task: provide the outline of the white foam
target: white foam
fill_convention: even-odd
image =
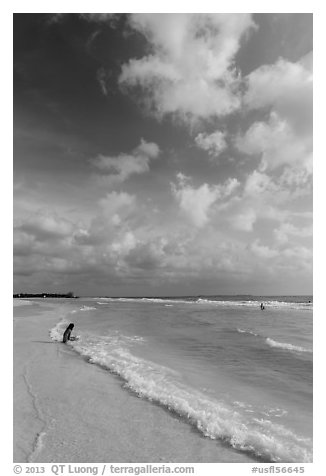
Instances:
[[[313,351],[303,347],[294,345],[290,343],[284,343],[276,341],[270,338],[266,338],[266,343],[271,347],[279,348],[290,351],[301,352],[307,352],[311,353]]]
[[[132,297],[128,298],[124,297],[111,298],[107,297],[96,297],[97,304],[102,304],[112,302],[124,302],[161,303],[169,303],[190,304],[192,305],[205,304],[224,307],[227,306],[231,306],[250,307],[260,309],[261,300],[219,300],[212,298],[160,298],[138,297],[140,298]],[[264,301],[264,302],[265,309],[272,308],[279,308],[303,310],[313,310],[313,304],[308,302],[293,302],[270,300]],[[102,303],[97,301],[103,301]]]
[[[268,336],[265,340],[266,344],[273,348],[278,348],[289,351],[296,352],[305,352],[310,353],[313,351],[300,346],[299,346],[289,343],[284,343],[276,341],[269,337]],[[251,330],[245,329],[237,328],[237,332],[252,335],[256,337],[260,337],[259,334],[258,334]]]
[[[13,299],[13,306],[16,307],[17,307],[25,305],[30,305],[35,304],[32,301],[16,299]]]
[[[270,417],[277,417],[279,418],[284,416],[288,414],[287,410],[284,410],[286,409],[275,407],[277,408],[266,408],[265,411],[262,412],[265,416]]]
[[[239,333],[243,333],[252,335],[258,337],[258,334],[253,331],[239,328],[237,328],[237,330]]]
[[[103,300],[105,304],[111,302],[131,302],[152,303],[157,303],[161,304],[170,303],[175,303],[192,304],[196,301],[192,300],[181,299],[159,298],[125,298],[122,297],[118,298],[97,298]],[[103,304],[99,302],[98,302],[98,304]]]
[[[261,301],[253,300],[217,300],[206,298],[200,298],[195,301],[195,303],[200,304],[208,304],[218,306],[229,306],[250,307],[260,309]],[[268,300],[264,302],[265,309],[272,308],[294,309],[299,310],[313,310],[313,304],[306,302],[291,302],[271,300]]]
[[[66,328],[69,323],[70,322],[65,319],[63,319],[58,323],[57,323],[55,327],[52,328],[49,332],[51,339],[55,341],[62,342],[63,334]]]
[[[179,373],[171,369],[133,355],[130,350],[130,345],[137,345],[138,336],[128,338],[117,333],[103,337],[80,333],[80,340],[68,343],[75,351],[88,359],[90,363],[96,364],[120,376],[125,382],[125,386],[142,397],[158,403],[186,419],[206,436],[212,439],[221,439],[227,442],[234,448],[255,454],[271,461],[292,462],[308,462],[312,461],[311,441],[303,439],[290,430],[281,425],[276,425],[266,420],[252,418],[251,414],[242,411],[242,402],[238,402],[238,411],[234,405],[207,396],[183,384]],[[61,340],[63,329],[67,322],[61,321],[49,332],[54,340]]]

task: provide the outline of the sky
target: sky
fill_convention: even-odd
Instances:
[[[312,294],[312,14],[287,13],[243,14],[15,14],[14,18],[14,185],[14,292],[74,292],[79,295],[142,296],[221,294]]]

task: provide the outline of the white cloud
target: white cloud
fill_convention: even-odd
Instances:
[[[198,147],[203,149],[207,151],[210,156],[214,157],[218,157],[222,151],[223,151],[227,148],[227,144],[225,139],[226,135],[225,133],[220,131],[215,132],[210,134],[200,133],[196,136],[195,141]]]
[[[299,228],[290,223],[282,223],[278,228],[274,229],[274,235],[278,243],[283,244],[288,243],[290,238],[296,237],[307,238],[312,237],[312,226],[307,227],[303,227]]]
[[[297,166],[298,164],[307,168],[311,158],[311,149],[312,145],[310,137],[298,136],[294,130],[288,122],[280,117],[276,112],[272,112],[268,122],[256,122],[250,126],[244,135],[237,138],[236,143],[239,150],[249,155],[258,155],[261,159],[260,167],[261,171],[277,169],[281,166],[286,165]]]
[[[241,213],[236,213],[230,218],[230,222],[231,222],[233,227],[236,229],[243,231],[249,232],[253,230],[253,226],[256,221],[257,217],[256,211],[252,208],[247,208],[247,207],[240,212]]]
[[[244,187],[244,195],[247,196],[255,197],[257,198],[263,194],[268,191],[276,191],[276,187],[271,178],[267,174],[254,170],[247,178]]]
[[[166,257],[165,247],[167,243],[167,239],[160,237],[155,238],[150,238],[145,241],[140,241],[137,246],[132,249],[125,258],[126,264],[131,267],[138,269],[149,270],[159,269],[165,266],[167,255]]]
[[[274,258],[275,257],[279,254],[278,251],[267,246],[261,244],[259,239],[257,239],[251,244],[250,248],[253,254],[259,258],[266,259]]]
[[[237,136],[236,145],[240,150],[250,155],[261,157],[260,170],[271,170],[286,166],[295,170],[304,169],[307,173],[312,173],[312,55],[311,53],[295,63],[280,59],[273,65],[263,65],[248,75],[246,79],[246,89],[243,100],[245,107],[250,110],[260,109],[270,114],[268,120],[254,122],[244,134]]]
[[[250,109],[259,109],[268,106],[272,106],[275,111],[290,122],[296,128],[303,126],[311,130],[312,126],[312,53],[311,53],[297,63],[292,63],[283,59],[279,59],[275,64],[269,65],[264,65],[249,74],[246,79],[247,83],[247,88],[244,98],[244,104]]]
[[[230,176],[224,183],[224,184],[219,185],[218,188],[220,192],[220,196],[223,198],[225,198],[232,194],[240,185],[240,182],[235,178],[231,178]]]
[[[177,185],[173,184],[171,185],[173,194],[177,200],[181,209],[186,213],[195,225],[200,228],[204,226],[208,222],[210,209],[214,203],[219,199],[224,199],[233,193],[235,189],[239,186],[239,182],[233,178],[228,179],[224,184],[218,185],[210,185],[206,183],[197,188],[191,186],[189,177],[184,176],[180,172],[177,176],[178,181]]]
[[[238,189],[238,193],[232,196],[230,200],[223,205],[229,216],[228,220],[231,224],[233,228],[245,231],[252,231],[255,223],[260,220],[267,220],[271,222],[269,226],[272,226],[272,222],[278,222],[283,223],[294,218],[298,213],[298,199],[302,199],[309,200],[309,194],[311,193],[312,181],[311,176],[301,167],[290,168],[288,164],[284,169],[281,174],[274,173],[267,173],[257,169],[248,174],[243,181]]]
[[[126,232],[124,235],[119,241],[115,241],[111,244],[110,249],[114,254],[120,255],[124,255],[130,252],[130,251],[136,247],[137,243],[137,241],[134,235],[131,231]]]
[[[135,156],[142,156],[147,157],[153,159],[157,158],[160,152],[159,146],[155,143],[151,142],[147,142],[142,139],[140,143],[134,151]]]
[[[247,83],[247,90],[244,97],[245,104],[252,108],[259,108],[266,105],[274,105],[278,104],[281,108],[281,103],[285,102],[293,101],[295,97],[297,101],[303,100],[301,97],[297,97],[298,93],[311,94],[312,90],[312,51],[299,61],[295,63],[280,58],[275,64],[263,65],[252,72],[246,77]]]
[[[218,190],[214,187],[212,187],[205,183],[197,189],[192,187],[189,183],[186,183],[186,178],[179,174],[178,176],[179,182],[178,186],[172,183],[172,191],[178,202],[181,209],[184,210],[196,226],[201,227],[207,223],[209,210],[212,204],[215,202],[219,195]]]
[[[52,239],[60,239],[65,237],[71,233],[73,229],[73,224],[67,220],[53,213],[41,211],[33,214],[17,228],[33,236],[38,240],[42,241]]]
[[[300,166],[292,167],[288,166],[284,168],[283,172],[279,180],[280,184],[284,187],[291,188],[296,188],[301,193],[311,192],[312,186],[312,155],[307,160],[305,167],[298,167]]]
[[[157,144],[150,142],[146,142],[142,138],[140,144],[133,150],[131,154],[123,154],[113,157],[100,155],[96,158],[91,160],[91,162],[95,167],[104,172],[107,176],[107,182],[114,183],[120,183],[126,181],[132,174],[141,174],[149,171],[150,167],[150,161],[157,158],[160,152],[159,146]]]
[[[117,192],[113,191],[113,192],[106,194],[106,196],[99,201],[99,205],[101,210],[101,214],[98,220],[101,222],[103,218],[114,225],[119,225],[121,222],[121,216],[124,220],[128,216],[134,211],[136,202],[136,197],[125,192]]]
[[[140,86],[143,90],[148,108],[160,118],[169,113],[187,121],[202,118],[209,118],[227,114],[241,107],[238,86],[238,75],[233,66],[233,60],[240,46],[241,37],[254,26],[250,14],[134,14],[130,16],[130,26],[144,35],[152,48],[151,53],[139,59],[132,59],[123,65],[119,81],[122,86],[130,88]]]

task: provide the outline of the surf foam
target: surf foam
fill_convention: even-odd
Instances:
[[[127,302],[168,303],[191,304],[196,305],[201,304],[206,305],[204,304],[219,306],[231,306],[250,307],[260,309],[261,300],[233,300],[229,299],[225,300],[221,299],[214,299],[214,297],[199,298],[195,297],[174,298],[168,297],[165,298],[153,297],[98,297],[96,299],[98,304],[103,304],[97,301],[103,301],[103,303],[116,302]],[[301,310],[313,310],[313,303],[309,302],[294,302],[288,301],[264,300],[265,309],[272,308],[283,308]]]
[[[299,346],[289,343],[284,343],[276,341],[269,337],[268,337],[266,338],[265,339],[265,343],[269,346],[273,348],[278,348],[284,350],[295,352],[307,352],[311,354],[312,350]],[[244,334],[247,334],[252,335],[256,337],[263,337],[251,330],[237,328],[237,332]]]
[[[260,310],[260,305],[262,301],[252,300],[218,300],[206,298],[198,298],[194,303],[201,304],[208,304],[218,306],[226,306],[249,307],[256,308]],[[308,310],[313,310],[313,303],[303,302],[291,302],[271,300],[265,300],[264,303],[265,309],[281,308],[285,309]]]
[[[284,350],[299,352],[307,352],[311,353],[313,351],[303,347],[294,345],[289,343],[284,343],[276,341],[270,338],[266,338],[266,343],[271,347],[280,348]]]
[[[256,337],[258,337],[258,334],[253,331],[239,328],[237,328],[237,330],[239,333],[243,333],[252,335]]]

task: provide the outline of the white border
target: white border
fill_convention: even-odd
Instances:
[[[326,83],[324,63],[325,59],[325,9],[322,1],[293,1],[275,0],[271,2],[254,1],[242,2],[231,0],[220,3],[202,0],[200,2],[168,1],[157,2],[122,0],[118,2],[93,0],[76,2],[65,0],[60,0],[43,2],[39,1],[8,1],[1,9],[2,26],[1,35],[1,96],[2,136],[4,144],[2,152],[2,166],[4,170],[2,176],[1,193],[2,215],[4,219],[2,225],[2,267],[1,280],[2,300],[7,301],[2,311],[2,344],[4,348],[2,352],[2,390],[5,398],[1,399],[2,417],[2,453],[7,456],[1,461],[0,466],[4,474],[12,474],[12,365],[8,365],[9,355],[12,356],[12,271],[12,159],[13,155],[12,138],[12,34],[12,14],[16,12],[24,13],[115,12],[188,12],[229,12],[314,13],[314,68],[315,72],[314,91],[314,311],[314,401],[314,463],[309,465],[297,464],[305,467],[305,474],[323,475],[325,411],[325,394],[323,390],[323,381],[325,377],[324,363],[325,319],[325,280],[322,273],[325,263],[325,224],[326,220],[325,205],[325,154],[320,141],[325,137],[324,122],[320,120],[322,107],[326,104],[324,92]],[[228,475],[241,474],[251,474],[250,468],[255,465],[241,464],[224,464],[196,464],[196,474]],[[267,468],[270,464],[256,466]]]

